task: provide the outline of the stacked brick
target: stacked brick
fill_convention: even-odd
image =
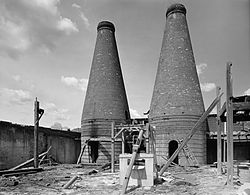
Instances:
[[[173,140],[179,141],[185,137],[204,111],[204,105],[198,77],[188,28],[186,17],[186,10],[184,6],[180,4],[174,4],[168,8],[166,15],[166,23],[158,67],[151,104],[149,118],[151,125],[155,126],[156,130],[156,151],[160,164],[164,164],[164,160],[160,156],[169,157],[169,142]],[[202,164],[206,163],[206,142],[205,135],[207,124],[203,123],[188,144],[199,162]],[[186,162],[181,152],[179,158],[179,164],[185,164]]]
[[[81,122],[82,144],[89,138],[111,138],[111,122],[114,121],[117,123],[125,123],[130,119],[130,115],[128,105],[119,58],[115,37],[115,27],[111,22],[103,21],[98,24],[97,31],[97,37],[91,69],[84,103]],[[101,163],[110,161],[111,142],[97,142],[98,154],[97,163]],[[91,161],[89,154],[91,153],[90,145],[85,152],[82,161],[87,162]],[[116,153],[119,154],[121,150],[121,145],[116,142]]]

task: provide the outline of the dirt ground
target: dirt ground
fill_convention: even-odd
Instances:
[[[103,195],[107,194],[114,195],[121,193],[121,186],[119,183],[119,172],[110,173],[110,170],[102,171],[95,173],[91,171],[99,168],[88,167],[88,168],[76,165],[58,165],[56,166],[50,166],[44,167],[44,171],[23,176],[5,178],[0,176],[0,195],[15,195],[19,194],[34,195],[39,194],[64,195],[68,194],[75,195],[80,194]],[[204,166],[199,168],[190,168],[187,170],[181,167],[171,167],[164,174],[162,179],[165,180],[157,184],[150,188],[146,187],[128,187],[128,191],[127,194],[133,194],[138,195],[145,194],[149,195],[156,194],[181,195],[236,195],[240,187],[243,183],[240,178],[234,182],[234,187],[229,187],[225,185],[226,181],[226,175],[217,176],[216,169],[208,166]],[[69,190],[61,188],[72,178],[77,175],[80,177],[70,186]]]

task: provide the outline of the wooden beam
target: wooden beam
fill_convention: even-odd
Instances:
[[[115,162],[115,137],[114,133],[115,135],[114,128],[115,124],[113,121],[111,124],[111,172],[114,173],[115,171],[115,164],[114,166]]]
[[[123,132],[129,128],[121,128],[121,130],[114,136],[114,140],[115,139]]]
[[[149,143],[149,136],[150,138],[149,132],[150,130],[149,129],[150,127],[148,122],[146,125],[146,153],[149,153],[150,152]]]
[[[223,137],[224,135],[223,144],[223,161],[225,165],[227,161],[226,158],[226,151],[227,153],[226,146],[227,148],[226,143],[226,138],[227,140],[226,135],[227,137],[226,131],[226,127],[224,122],[223,125]]]
[[[81,149],[80,153],[78,157],[77,163],[78,165],[81,161],[82,156],[86,147],[88,144],[88,139],[84,144],[84,145]]]
[[[38,168],[38,137],[39,121],[39,103],[36,97],[34,104],[34,168]]]
[[[139,133],[138,138],[136,142],[133,146],[133,151],[127,171],[123,182],[122,189],[121,193],[122,195],[126,193],[127,185],[128,187],[129,179],[130,177],[132,172],[132,168],[134,164],[135,160],[137,156],[138,151],[141,144],[142,139],[143,135],[143,131],[145,130],[141,129]]]
[[[224,115],[226,111],[226,103],[225,101],[219,112],[219,116],[221,117],[224,116]]]
[[[124,132],[122,132],[122,139],[121,137],[122,141],[122,154],[126,153],[125,152],[125,139]]]
[[[156,175],[156,179],[158,179],[158,166],[156,152],[156,148],[155,144],[156,146],[154,132],[154,127],[151,127],[150,124],[148,128],[149,132],[149,136],[151,139],[150,138],[151,142],[151,150],[153,154],[154,158],[154,166]],[[150,147],[149,148],[150,150]]]
[[[8,170],[14,170],[19,169],[32,162],[33,160],[34,162],[34,158],[32,158],[28,160],[23,163],[22,162],[19,166],[18,164],[17,166],[10,169]],[[43,155],[47,155],[51,148],[51,146],[50,146],[47,151],[39,155],[39,158],[45,156]]]
[[[135,124],[137,125],[128,124],[119,124],[121,125],[116,125],[116,128],[127,128],[128,129],[133,127],[134,128],[141,128],[145,125],[141,124]]]
[[[233,105],[232,100],[233,96],[232,81],[232,73],[231,66],[232,68],[232,63],[228,62],[226,68],[226,101],[227,119],[227,184],[233,186],[233,143]]]
[[[236,111],[250,111],[250,102],[234,102],[232,103],[233,107],[233,110]],[[225,114],[226,110],[226,102],[225,102],[219,112],[219,116],[221,117],[222,122],[226,122],[226,118]],[[244,117],[240,117],[240,115],[238,120],[237,117],[238,117],[236,114],[236,118],[235,121],[248,121],[249,119],[248,115],[245,120]]]
[[[233,120],[234,122],[245,121],[250,121],[250,115],[248,116],[243,115],[245,114],[234,114],[233,116]],[[222,117],[221,120],[222,122],[226,122],[226,120],[227,122],[226,117]]]
[[[24,168],[26,169],[12,170],[8,170],[0,171],[0,176],[8,174],[23,173],[24,172],[35,171],[36,172],[43,171],[43,168],[30,168],[28,169]]]
[[[217,105],[217,174],[220,175],[222,174],[222,166],[221,157],[222,155],[221,156],[222,151],[221,142],[221,131],[222,127],[220,118],[219,113],[221,105],[221,99],[219,99],[219,101]],[[217,98],[220,94],[221,87],[217,87],[216,90],[216,96]]]
[[[38,167],[39,166],[40,166],[44,159],[45,159],[46,155],[45,155],[40,159]]]
[[[233,110],[236,111],[241,111],[250,110],[250,102],[234,102],[233,105]]]
[[[19,176],[29,174],[35,173],[45,170],[42,168],[34,168],[30,169],[26,169],[20,170],[11,171],[10,173],[5,173],[1,175],[4,177]]]
[[[94,141],[107,142],[111,142],[112,141],[110,137],[101,137],[97,138],[89,138],[89,141]],[[116,138],[115,141],[117,141],[121,142],[123,140],[120,138]]]
[[[196,123],[190,131],[190,133],[188,135],[182,142],[171,157],[169,159],[165,165],[162,168],[159,173],[160,177],[162,175],[169,166],[179,153],[192,137],[195,133],[200,125],[205,121],[211,111],[212,111],[219,101],[221,96],[223,95],[223,93],[216,97],[215,99],[209,107],[203,114]]]
[[[66,189],[70,187],[78,178],[78,176],[74,176],[68,183],[63,186],[63,189]]]

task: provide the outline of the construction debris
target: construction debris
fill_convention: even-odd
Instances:
[[[237,194],[240,195],[249,195],[250,193],[250,183],[246,183],[244,184],[238,189]]]
[[[66,189],[70,187],[79,177],[77,176],[75,176],[66,184],[65,185],[63,188],[64,189]]]
[[[98,173],[98,170],[94,169],[90,171],[89,170],[88,175],[90,175]]]
[[[38,172],[43,171],[43,168],[30,168],[28,169],[12,170],[0,171],[0,176],[8,177],[12,176],[16,176],[29,174]]]
[[[10,170],[14,170],[19,169],[27,165],[33,161],[34,161],[34,158],[32,158],[28,160],[23,163],[22,163],[19,165],[10,169]],[[47,155],[51,148],[51,146],[50,146],[47,151],[39,155],[39,159],[40,158],[44,156]]]
[[[35,174],[21,175],[17,177],[9,177],[7,178],[0,176],[0,191],[1,195],[28,194],[47,194],[58,195],[70,193],[78,195],[83,194],[92,194],[101,195],[112,194],[117,195],[121,193],[121,186],[119,183],[119,172],[111,173],[109,171],[98,171],[97,173],[89,175],[85,173],[93,172],[93,168],[77,168],[75,164],[67,165],[50,166],[44,167],[44,172],[38,172]],[[204,194],[210,195],[219,194],[237,194],[238,190],[243,188],[235,183],[234,188],[230,188],[224,185],[226,180],[226,175],[217,176],[216,168],[211,168],[208,166],[202,166],[199,168],[189,168],[186,172],[181,166],[168,167],[168,172],[166,172],[159,178],[163,181],[156,183],[150,188],[137,187],[132,189],[129,193],[134,195],[145,194],[149,195],[160,194]],[[246,186],[247,182],[242,182],[241,177],[234,181],[239,181]]]
[[[6,178],[0,177],[0,187],[2,187],[15,186],[19,184],[18,179],[17,181],[16,177]]]

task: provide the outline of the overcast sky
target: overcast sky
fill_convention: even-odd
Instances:
[[[96,40],[96,28],[98,23],[103,20],[108,20],[114,23],[116,30],[116,40],[130,109],[132,117],[140,117],[149,109],[160,52],[163,34],[166,20],[165,15],[168,6],[176,2],[183,3],[187,10],[187,19],[198,72],[206,108],[211,103],[215,96],[215,86],[219,84],[225,92],[225,68],[227,60],[233,62],[233,80],[234,96],[250,93],[250,5],[248,0],[190,0],[186,1],[150,0],[21,0],[0,0],[0,120],[23,124],[33,124],[33,108],[35,96],[40,102],[40,106],[45,109],[45,114],[40,121],[40,125],[49,127],[57,122],[70,128],[80,127],[81,114]]]

